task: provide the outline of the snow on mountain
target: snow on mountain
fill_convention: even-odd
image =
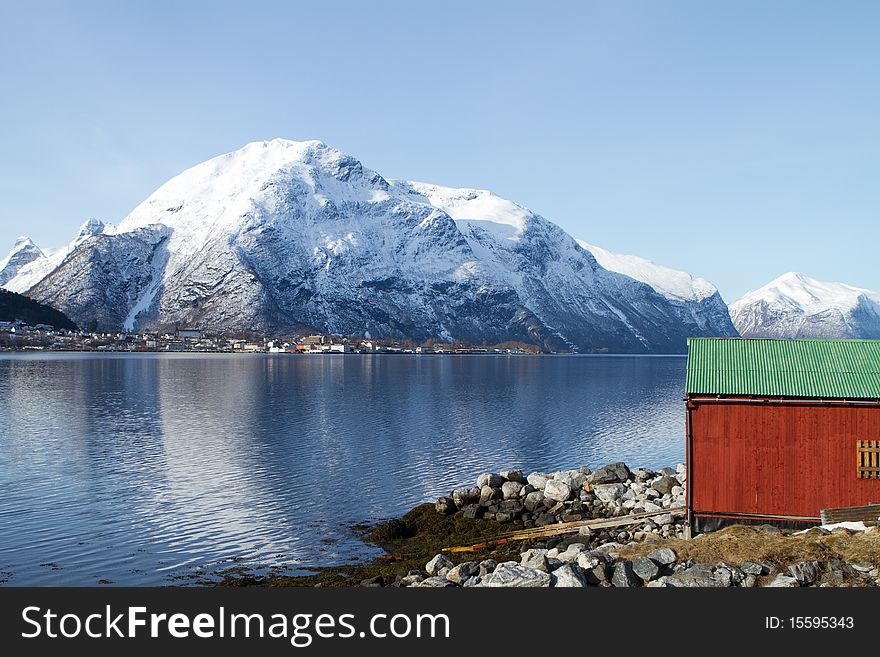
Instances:
[[[685,301],[700,301],[712,296],[718,292],[717,288],[706,279],[693,276],[686,272],[667,267],[637,256],[614,253],[578,239],[580,246],[592,253],[596,259],[604,268],[621,273],[648,284],[665,297]]]
[[[33,262],[40,259],[45,258],[43,252],[34,244],[30,238],[22,236],[18,238],[10,252],[0,261],[0,287],[4,287],[9,281],[17,276],[21,269]]]
[[[13,292],[24,294],[56,269],[63,262],[66,257],[89,238],[102,233],[105,228],[103,222],[92,218],[82,224],[75,239],[64,247],[49,249],[45,251],[39,251],[38,255],[16,270],[14,275],[0,284],[3,287]]]
[[[824,282],[800,273],[788,272],[756,291],[750,292],[730,305],[730,313],[736,327],[744,337],[779,338],[847,338],[880,339],[880,293],[840,283]]]
[[[492,343],[515,340],[580,351],[681,352],[689,335],[735,335],[725,308],[723,318],[705,316],[699,302],[668,298],[640,280],[606,269],[557,226],[521,206],[484,191],[387,180],[352,157],[317,141],[258,141],[190,168],[160,187],[117,226],[91,225],[43,274],[13,280],[36,298],[65,310],[77,323],[105,328],[155,328],[186,324],[213,330],[269,333],[304,329],[347,335]]]

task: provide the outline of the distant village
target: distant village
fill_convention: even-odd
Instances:
[[[261,337],[230,337],[210,335],[197,329],[180,328],[164,333],[91,332],[58,330],[46,324],[30,325],[21,321],[1,321],[0,326],[0,351],[84,351],[107,352],[170,352],[307,354],[311,355],[332,354],[525,354],[541,352],[537,347],[517,343],[492,346],[478,346],[462,344],[452,344],[433,341],[423,344],[323,335],[290,336],[284,339]]]

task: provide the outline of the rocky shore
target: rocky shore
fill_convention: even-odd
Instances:
[[[880,526],[813,528],[805,532],[784,531],[772,526],[734,526],[690,539],[686,537],[685,503],[686,471],[684,466],[654,470],[613,463],[592,471],[588,468],[547,473],[512,470],[481,473],[473,486],[460,486],[431,504],[422,504],[401,517],[364,530],[361,538],[385,548],[387,556],[369,564],[315,568],[316,574],[303,577],[236,577],[225,580],[224,585],[451,587],[723,587],[880,586]]]

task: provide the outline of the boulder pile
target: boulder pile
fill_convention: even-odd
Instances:
[[[675,468],[666,467],[656,471],[646,468],[630,469],[623,461],[601,467],[593,471],[586,467],[549,473],[535,472],[526,475],[520,470],[507,470],[496,473],[488,472],[478,475],[475,485],[456,488],[448,495],[438,498],[435,504],[436,512],[443,514],[459,514],[467,518],[480,518],[511,524],[511,528],[543,527],[559,523],[602,518],[610,518],[645,512],[658,513],[641,524],[618,529],[594,530],[584,526],[581,531],[588,544],[636,541],[684,536],[685,518],[662,511],[683,507],[685,502],[686,469],[682,463]]]

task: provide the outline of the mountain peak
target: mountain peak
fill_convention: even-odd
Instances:
[[[874,338],[880,335],[880,293],[839,282],[826,282],[799,272],[787,272],[757,290],[750,292],[730,305],[730,313],[735,325],[744,337],[813,338]]]
[[[77,239],[81,239],[101,234],[106,228],[104,222],[94,218],[89,218],[81,225],[78,234]]]

